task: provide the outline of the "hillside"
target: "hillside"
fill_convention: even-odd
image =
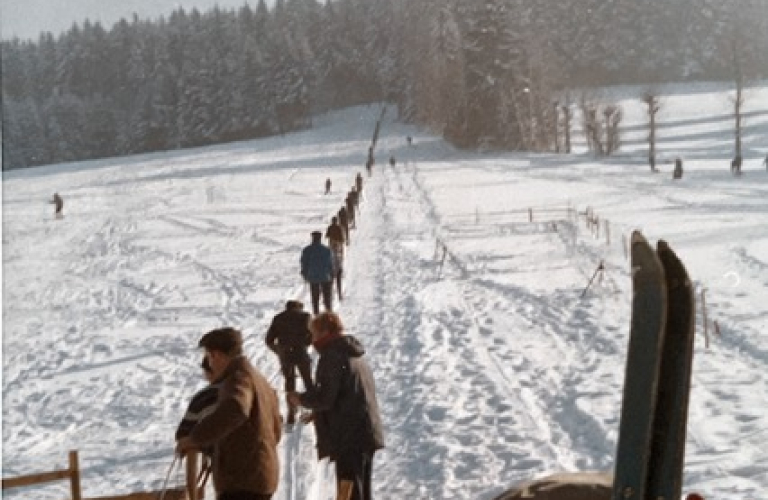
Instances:
[[[560,470],[609,470],[613,464],[630,313],[630,272],[622,241],[635,228],[652,240],[668,239],[685,261],[700,293],[705,290],[710,346],[705,346],[701,303],[695,356],[684,491],[698,491],[707,498],[764,498],[768,488],[768,460],[763,450],[768,434],[768,173],[761,163],[768,152],[768,85],[754,89],[746,103],[744,176],[734,179],[727,170],[732,148],[729,93],[716,85],[665,88],[659,135],[663,159],[684,158],[685,178],[674,182],[667,162],[653,175],[645,163],[643,110],[637,88],[613,89],[625,108],[625,145],[618,157],[594,160],[579,143],[574,155],[476,154],[458,151],[428,133],[397,122],[387,113],[377,148],[377,165],[366,182],[359,227],[353,232],[346,277],[347,296],[339,309],[348,329],[362,341],[375,374],[388,447],[375,457],[374,478],[376,498],[487,499],[516,481]],[[262,345],[267,326],[287,298],[309,299],[298,274],[299,253],[313,230],[325,228],[363,165],[379,107],[357,107],[316,119],[314,130],[257,141],[92,162],[56,165],[3,173],[3,477],[63,467],[68,449],[80,450],[85,496],[159,488],[172,461],[173,433],[190,396],[202,386],[196,342],[206,330],[228,324],[246,333],[248,356],[281,389],[276,358]],[[313,432],[308,427],[286,436],[281,445],[284,476],[276,499],[324,499],[315,460]],[[603,220],[599,236],[588,230],[580,216],[589,207]],[[54,220],[48,200],[55,191],[65,197],[64,220]],[[34,499],[62,498],[65,484],[34,489]],[[603,277],[581,298],[585,286],[602,259],[607,267]],[[8,491],[4,498],[30,498],[30,491]],[[323,196],[325,178],[332,179],[333,193]],[[385,164],[391,154],[399,160],[395,169]],[[712,334],[713,320],[722,334]]]

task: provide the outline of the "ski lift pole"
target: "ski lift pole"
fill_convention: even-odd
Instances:
[[[601,260],[599,264],[588,283],[586,287],[583,291],[580,297],[583,298],[584,296],[591,286],[595,278],[597,277],[598,273],[602,273],[604,270],[604,264],[602,260]]]
[[[165,498],[167,491],[168,483],[172,473],[178,461],[178,455],[174,454],[174,458],[168,470],[160,493],[159,500],[163,500]]]

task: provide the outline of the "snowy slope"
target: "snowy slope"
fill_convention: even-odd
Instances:
[[[367,177],[359,226],[353,233],[347,266],[347,296],[340,309],[349,331],[362,339],[375,372],[388,447],[377,455],[374,476],[376,498],[488,499],[511,483],[556,470],[609,470],[613,463],[630,312],[630,276],[622,242],[632,229],[641,228],[649,239],[666,238],[684,259],[700,293],[705,288],[711,345],[706,349],[700,311],[691,405],[685,489],[713,498],[768,498],[768,412],[768,174],[760,164],[768,151],[768,85],[752,90],[745,105],[745,175],[735,179],[727,172],[732,146],[729,93],[716,85],[666,88],[659,135],[662,159],[684,158],[685,179],[673,183],[669,163],[652,175],[645,164],[642,88],[612,89],[611,98],[624,99],[625,145],[618,157],[595,161],[579,145],[575,155],[475,154],[458,151],[425,132],[398,123],[390,109],[381,132],[373,177]],[[206,330],[228,324],[244,329],[250,359],[281,389],[276,358],[262,345],[267,326],[287,298],[309,299],[298,275],[298,257],[312,230],[325,228],[362,167],[379,108],[370,105],[319,118],[316,129],[283,137],[221,146],[3,173],[3,477],[66,466],[66,450],[79,449],[86,497],[160,488],[172,461],[173,433],[190,396],[201,386],[197,340]],[[283,477],[277,499],[321,499],[327,472],[316,467],[311,428],[299,428],[282,441]],[[4,493],[7,498],[62,498],[64,483]],[[65,220],[55,221],[47,201],[55,191],[65,198]],[[590,207],[601,219],[601,233],[596,236],[578,215]],[[583,289],[602,259],[607,271],[582,298]],[[333,181],[332,195],[322,195],[327,177]],[[394,169],[385,164],[391,153],[399,159]],[[712,320],[717,321],[722,335],[712,334]]]

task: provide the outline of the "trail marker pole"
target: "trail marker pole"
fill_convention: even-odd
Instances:
[[[602,279],[602,273],[604,270],[604,264],[601,260],[598,266],[593,274],[586,287],[583,291],[581,295],[582,299],[592,284],[596,276],[597,276],[599,272]]]
[[[705,347],[709,349],[709,341],[708,322],[705,295],[706,289],[702,286],[701,293],[701,300],[703,320],[704,331],[705,343]]]

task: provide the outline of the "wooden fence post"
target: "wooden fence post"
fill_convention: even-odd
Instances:
[[[626,234],[622,235],[622,243],[625,260],[628,260],[629,256],[628,249],[628,237]]]
[[[609,221],[607,220],[604,221],[605,228],[606,244],[610,246],[610,232]]]
[[[533,209],[531,208],[528,209],[529,215],[529,222],[532,223],[533,221]]]
[[[81,491],[79,466],[78,455],[78,451],[69,451],[69,463],[72,500],[81,500],[82,496]]]

